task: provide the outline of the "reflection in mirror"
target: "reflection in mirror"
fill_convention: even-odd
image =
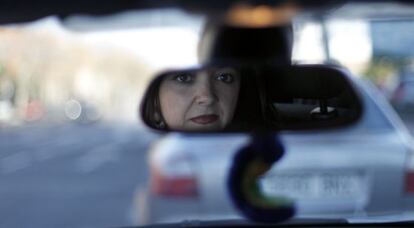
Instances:
[[[152,126],[159,129],[169,129],[185,131],[220,131],[224,129],[229,125],[233,118],[238,99],[240,87],[240,76],[238,70],[230,67],[218,68],[213,68],[172,72],[167,73],[155,80],[146,94],[144,110],[144,119]]]
[[[141,116],[146,124],[155,129],[173,131],[201,132],[244,131],[270,131],[300,129],[315,129],[344,126],[354,122],[360,115],[362,111],[362,106],[357,93],[344,72],[335,68],[317,65],[302,65],[304,66],[266,67],[214,66],[167,72],[156,78],[150,85],[145,95],[141,108]]]

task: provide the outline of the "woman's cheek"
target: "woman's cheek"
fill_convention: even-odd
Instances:
[[[226,106],[227,105],[229,110],[228,111],[229,118],[232,119],[234,115],[234,111],[235,111],[238,99],[239,93],[239,84],[235,84],[235,85],[228,89],[227,92],[226,97],[228,98],[227,102]]]
[[[233,85],[235,86],[230,86],[222,91],[224,91],[223,97],[225,97],[227,101],[227,102],[230,106],[234,103],[237,102],[238,97],[239,93],[239,89],[238,85]]]

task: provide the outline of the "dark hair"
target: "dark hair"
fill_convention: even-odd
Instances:
[[[159,90],[163,77],[157,77],[151,84],[144,95],[143,101],[141,105],[141,111],[142,109],[141,115],[142,118],[146,124],[153,128],[160,129],[167,129],[167,126],[162,114],[160,105],[159,94]]]
[[[232,121],[225,129],[228,131],[244,131],[261,130],[267,127],[266,119],[264,115],[265,111],[265,106],[266,102],[263,97],[265,91],[262,89],[263,83],[253,68],[246,68],[240,70],[241,81],[239,93],[238,100]]]

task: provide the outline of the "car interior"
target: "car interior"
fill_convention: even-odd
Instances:
[[[282,130],[331,127],[339,126],[356,120],[362,114],[362,105],[353,87],[347,80],[345,70],[338,68],[330,68],[319,66],[297,66],[290,69],[291,72],[285,70],[273,69],[266,71],[266,76],[267,82],[265,87],[266,95],[272,122],[277,128]],[[278,77],[271,76],[278,75]]]

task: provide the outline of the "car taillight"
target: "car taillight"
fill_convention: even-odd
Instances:
[[[391,99],[392,104],[393,103],[396,103],[401,102],[401,101],[403,98],[405,94],[403,93],[405,93],[405,89],[403,84],[400,84],[395,91]]]
[[[198,195],[197,181],[194,169],[194,165],[193,161],[190,157],[180,154],[173,157],[168,158],[161,162],[151,164],[151,174],[150,185],[151,193],[159,196],[170,197],[197,197]]]
[[[414,194],[414,152],[411,152],[408,156],[408,157],[405,170],[405,192],[410,194]]]

